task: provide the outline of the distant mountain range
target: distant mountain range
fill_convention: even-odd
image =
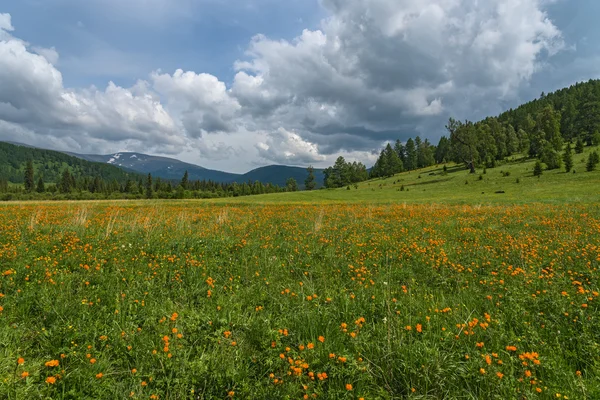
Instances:
[[[209,169],[172,158],[162,157],[133,152],[121,152],[107,155],[85,154],[79,154],[71,152],[61,152],[87,161],[113,165],[129,172],[137,172],[145,175],[149,173],[154,177],[171,180],[180,180],[187,170],[190,180],[210,180],[215,182],[230,183],[234,182],[241,183],[250,181],[255,182],[269,183],[281,186],[285,186],[287,179],[291,177],[295,179],[300,187],[303,187],[307,174],[306,168],[280,165],[273,165],[257,168],[244,174],[238,174]],[[323,186],[323,169],[315,169],[314,173],[316,179],[317,187]],[[35,147],[15,142],[7,142],[11,144],[27,147]]]
[[[259,181],[263,183],[269,183],[281,186],[285,186],[287,179],[294,178],[300,186],[304,185],[307,174],[306,168],[280,165],[273,165],[257,168],[244,174],[238,174],[209,169],[197,165],[184,162],[171,158],[150,155],[134,152],[121,152],[113,154],[103,155],[68,153],[67,154],[90,161],[110,164],[127,170],[145,174],[151,173],[153,177],[175,180],[181,179],[187,170],[190,180],[210,180],[216,182],[230,183],[235,182],[239,183]],[[315,169],[315,177],[319,187],[323,185],[323,170]]]

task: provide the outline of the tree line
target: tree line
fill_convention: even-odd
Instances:
[[[213,198],[228,197],[234,197],[283,192],[298,190],[297,184],[293,187],[282,187],[268,183],[264,185],[261,181],[238,183],[221,183],[208,180],[190,180],[186,170],[180,182],[153,177],[149,173],[144,180],[141,175],[136,179],[127,179],[121,183],[117,179],[107,180],[97,176],[76,176],[66,167],[56,183],[45,183],[41,174],[36,173],[33,162],[29,160],[26,164],[23,179],[23,185],[12,184],[5,178],[0,178],[0,200],[55,199],[141,199],[145,198],[158,199]]]
[[[388,177],[400,172],[413,170],[451,161],[462,164],[473,173],[476,167],[494,167],[497,162],[517,154],[526,157],[539,159],[540,169],[556,169],[564,166],[568,173],[572,168],[572,146],[576,153],[583,153],[585,146],[596,146],[600,144],[600,80],[591,80],[548,94],[542,94],[539,98],[503,113],[496,117],[488,117],[478,122],[462,121],[450,118],[446,127],[449,136],[442,136],[436,146],[417,136],[414,140],[410,137],[404,144],[398,139],[393,147],[389,142],[381,152],[369,174],[369,178]],[[597,153],[592,152],[586,166],[587,170],[595,170]]]

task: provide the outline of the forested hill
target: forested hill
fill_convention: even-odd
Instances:
[[[568,173],[571,168],[570,154],[574,145],[575,152],[581,154],[586,146],[596,146],[600,144],[600,80],[592,80],[576,84],[549,94],[543,94],[538,98],[494,117],[489,117],[477,122],[450,119],[447,125],[448,137],[442,136],[437,145],[431,143],[418,137],[409,139],[404,143],[396,141],[395,145],[389,144],[381,151],[380,156],[370,172],[370,178],[391,176],[399,172],[414,170],[451,161],[466,165],[472,172],[481,167],[493,168],[498,163],[514,156],[536,158],[541,162],[542,168],[550,170],[560,168],[564,165]]]
[[[140,180],[142,176],[133,172],[129,172],[109,164],[91,162],[59,152],[31,147],[12,144],[0,141],[0,179],[13,183],[24,183],[26,165],[28,161],[33,160],[35,180],[41,178],[46,183],[55,183],[59,182],[64,171],[68,170],[75,179],[85,178],[90,179],[98,178],[108,182],[116,181],[120,183],[124,183],[129,180]]]
[[[515,109],[509,110],[498,117],[499,121],[513,126],[516,131],[523,130],[527,132],[533,130],[535,126],[535,117],[549,106],[557,113],[560,119],[560,132],[565,140],[571,140],[579,138],[583,139],[588,146],[592,144],[594,134],[600,131],[600,80],[590,80],[586,82],[581,82],[548,94],[542,93],[540,98],[524,104]]]

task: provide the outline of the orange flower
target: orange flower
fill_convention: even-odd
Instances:
[[[59,361],[57,360],[52,360],[45,363],[46,368],[47,367],[54,367],[59,365]]]
[[[319,342],[324,343],[325,339],[324,336],[319,336],[318,339]]]
[[[480,368],[479,372],[481,373],[479,374],[483,374],[482,375],[486,373],[485,369],[484,368]]]
[[[20,357],[19,357],[17,361],[17,364],[20,365],[24,363],[25,362],[24,358]]]
[[[476,347],[480,348],[484,347],[484,342],[478,342],[477,344],[476,342]]]
[[[54,384],[56,382],[56,378],[52,376],[46,378],[45,382],[49,384]]]
[[[93,359],[90,359],[90,363],[93,364],[95,364],[97,360],[95,358],[91,358]]]
[[[497,372],[496,374],[500,380],[501,379],[502,379],[504,375],[500,372]]]
[[[307,347],[309,348],[307,349],[314,349],[314,344],[312,343],[308,343]]]
[[[347,391],[349,391],[353,390],[353,388],[352,384],[346,384],[345,387]]]
[[[25,378],[29,376],[29,372],[25,371],[21,373],[21,378]]]
[[[518,349],[514,346],[506,346],[506,350],[509,351],[515,351]]]
[[[98,379],[101,379],[103,377],[103,373],[99,373],[94,376]]]
[[[132,375],[133,374],[137,373],[137,369],[133,368],[131,371]]]
[[[417,332],[421,333],[422,331],[422,326],[421,324],[417,324],[416,327]]]

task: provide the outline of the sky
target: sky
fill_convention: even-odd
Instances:
[[[594,0],[104,0],[5,0],[0,5],[0,140],[16,141],[50,149],[99,154],[129,151],[168,156],[210,168],[239,173],[267,164],[327,167],[339,156],[371,166],[384,143],[418,136],[437,144],[448,118],[478,120],[579,81],[600,78],[600,2]]]

